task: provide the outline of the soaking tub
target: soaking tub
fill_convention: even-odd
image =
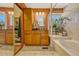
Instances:
[[[78,42],[74,40],[70,40],[61,39],[57,40],[53,40],[55,47],[56,52],[60,53],[59,54],[59,55],[64,56],[70,56],[68,55],[73,56],[79,56],[79,42]]]

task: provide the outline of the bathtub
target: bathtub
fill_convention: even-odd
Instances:
[[[70,40],[60,39],[58,40],[53,40],[56,52],[60,54],[58,55],[65,56],[79,56],[79,42],[78,42],[74,40]]]

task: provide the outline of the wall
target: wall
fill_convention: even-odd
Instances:
[[[14,8],[15,14],[14,12],[14,17],[18,17],[21,16],[22,11],[21,10],[18,6],[15,5]]]
[[[65,29],[67,30],[68,34],[68,36],[72,37],[73,40],[75,40],[79,41],[79,12],[75,12],[77,11],[73,12],[72,12],[65,16],[67,16],[72,20],[68,21],[67,22]]]

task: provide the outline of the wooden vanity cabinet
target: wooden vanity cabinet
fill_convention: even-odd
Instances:
[[[24,38],[24,43],[25,45],[34,46],[44,46],[47,45],[45,46],[49,45],[48,33],[49,32],[45,30],[43,31],[38,30],[40,29],[34,30],[33,31],[32,24],[32,9],[31,8],[27,8],[25,9],[24,10],[24,18],[23,23],[24,21],[24,26],[23,31],[24,29],[24,36],[23,34]]]

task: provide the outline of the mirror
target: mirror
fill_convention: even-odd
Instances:
[[[45,19],[44,15],[45,17],[44,12],[35,12],[35,19],[33,23],[33,29],[37,30],[40,29],[44,29],[45,23]]]
[[[22,15],[22,11],[18,6],[16,3],[14,6],[14,19],[15,17],[14,22],[14,30],[15,34],[14,47],[15,45],[14,50],[14,55],[18,53],[18,52],[22,47],[21,32],[21,23]]]
[[[14,20],[14,17],[13,14],[14,14],[13,9],[14,9],[14,4],[11,3],[11,4],[8,3],[5,3],[5,4],[4,3],[1,4],[0,2],[0,56],[12,56],[14,51],[13,47],[14,45],[13,45],[13,20]],[[10,6],[7,6],[7,5],[10,5]],[[5,7],[6,6],[6,7]],[[11,6],[11,7],[10,6]]]

